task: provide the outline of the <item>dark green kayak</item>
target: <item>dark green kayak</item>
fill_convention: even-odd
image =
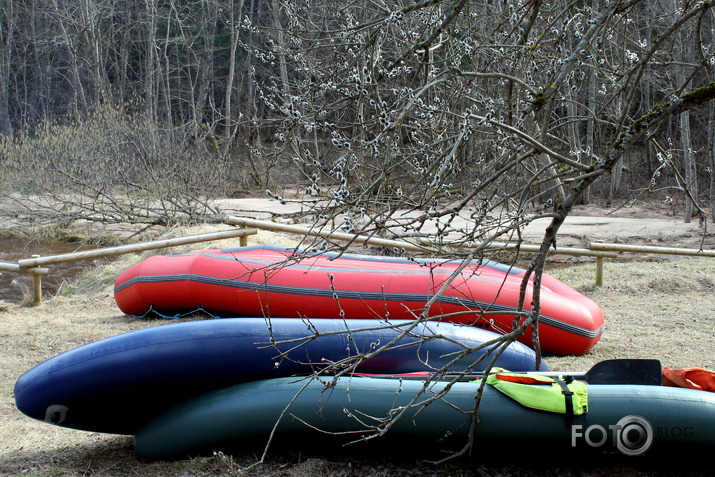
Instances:
[[[385,417],[397,415],[414,400],[418,405],[445,389],[446,382],[433,383],[420,396],[424,383],[419,380],[371,377],[339,378],[331,388],[318,381],[282,378],[241,384],[203,395],[174,407],[150,422],[136,436],[136,451],[139,456],[154,460],[167,459],[228,448],[237,441],[266,442],[275,425],[275,435],[304,443],[317,436],[356,430],[358,434],[333,436],[337,440],[354,440],[385,424]],[[715,393],[670,387],[625,384],[588,384],[588,413],[571,417],[529,409],[487,385],[479,413],[480,420],[476,435],[479,443],[503,439],[538,442],[543,445],[599,447],[632,455],[646,454],[651,447],[676,445],[688,452],[702,452],[702,448],[715,450]],[[479,384],[474,382],[456,382],[444,397],[436,400],[426,407],[419,405],[407,410],[389,431],[388,436],[417,438],[424,443],[434,442],[436,447],[445,436],[463,438],[469,431],[474,400]]]

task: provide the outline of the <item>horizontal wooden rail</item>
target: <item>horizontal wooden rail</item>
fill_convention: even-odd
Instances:
[[[329,238],[342,241],[352,241],[357,244],[368,244],[387,247],[400,247],[406,250],[426,252],[431,248],[403,241],[387,239],[372,236],[358,235],[313,228],[305,227],[247,218],[235,217],[230,216],[226,219],[226,223],[232,225],[240,225],[246,227],[253,227],[272,231],[290,233],[309,236],[317,236]]]
[[[247,245],[247,236],[257,234],[257,228],[241,228],[229,230],[147,242],[98,249],[43,257],[35,255],[31,258],[18,260],[17,264],[6,262],[0,262],[0,270],[31,274],[33,281],[33,296],[32,301],[35,306],[42,302],[41,275],[49,274],[49,269],[40,266],[105,257],[188,244],[239,237],[241,246]]]
[[[715,250],[704,250],[685,248],[664,247],[621,244],[594,242],[590,242],[589,248],[596,251],[608,251],[617,252],[668,254],[674,255],[697,256],[715,257]]]
[[[6,271],[19,272],[20,270],[19,266],[15,263],[7,262],[0,262],[0,271]]]
[[[319,236],[342,241],[352,241],[358,244],[369,244],[378,246],[402,248],[406,250],[422,252],[432,251],[437,247],[447,248],[451,247],[458,248],[469,248],[462,244],[453,244],[447,243],[437,244],[424,237],[418,238],[418,244],[401,240],[385,239],[380,237],[352,234],[308,227],[284,224],[261,220],[231,216],[226,219],[226,223],[233,225],[240,225],[246,227],[253,227],[267,230],[311,236]],[[582,248],[565,248],[550,249],[550,254],[558,254],[616,258],[617,252],[599,251]],[[519,250],[525,252],[536,252],[540,251],[540,246],[533,244],[521,244],[494,242],[486,246],[486,250]]]
[[[344,241],[351,241],[358,244],[368,244],[387,247],[395,247],[407,250],[420,252],[433,251],[437,248],[443,249],[456,248],[468,248],[461,244],[436,244],[425,237],[420,237],[417,244],[401,240],[384,239],[379,237],[351,234],[307,227],[276,223],[268,221],[230,216],[225,220],[228,224],[303,235],[308,236],[319,236]],[[563,247],[549,250],[549,254],[557,254],[579,256],[591,256],[596,258],[596,286],[603,286],[603,272],[604,258],[617,258],[617,252],[606,250],[596,250],[581,248]],[[536,253],[540,251],[540,246],[535,244],[523,244],[493,242],[486,246],[485,250],[517,250],[529,253]]]
[[[22,273],[45,274],[49,274],[49,269],[47,268],[35,267],[23,269],[16,263],[8,262],[0,262],[0,271],[5,271]]]
[[[195,243],[214,240],[219,240],[256,234],[258,230],[249,228],[238,229],[160,240],[98,249],[71,253],[17,260],[18,266],[22,270],[32,267],[75,261],[105,257],[175,246]]]
[[[549,250],[549,254],[554,254],[580,256],[605,257],[610,258],[616,258],[618,253],[610,251],[597,251],[584,248],[567,247],[555,248],[557,249],[552,248]],[[522,244],[499,242],[492,242],[485,247],[486,250],[518,250],[522,252],[533,253],[538,253],[540,250],[540,245],[520,243]],[[421,239],[422,241],[426,239]]]

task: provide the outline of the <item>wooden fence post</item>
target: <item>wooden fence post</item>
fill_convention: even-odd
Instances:
[[[599,286],[597,287],[603,286],[603,272],[604,262],[605,258],[603,256],[600,256],[596,257],[596,286]]]
[[[596,272],[595,283],[597,287],[603,286],[603,277],[604,257],[596,257]],[[589,244],[589,249],[592,249],[591,245],[595,243],[603,243],[602,239]]]
[[[42,274],[38,273],[31,272],[32,282],[32,305],[36,306],[42,303]],[[41,255],[32,255],[32,258],[39,258]]]

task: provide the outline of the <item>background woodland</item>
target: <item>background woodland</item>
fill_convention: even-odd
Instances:
[[[0,193],[8,205],[1,213],[47,221],[87,219],[105,222],[168,223],[174,221],[204,221],[220,212],[211,199],[265,190],[280,206],[285,190],[311,207],[313,222],[332,218],[331,227],[390,236],[420,234],[425,223],[437,223],[437,238],[482,243],[515,233],[537,215],[555,217],[554,229],[575,203],[595,202],[611,207],[646,197],[661,201],[687,221],[712,215],[715,114],[713,103],[713,1],[429,0],[355,2],[272,0],[0,0]],[[475,225],[468,229],[450,226],[457,217]],[[395,211],[414,210],[408,219]]]

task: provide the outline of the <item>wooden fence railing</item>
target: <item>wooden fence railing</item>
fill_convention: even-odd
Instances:
[[[45,266],[59,263],[104,257],[201,242],[234,238],[240,238],[240,246],[247,245],[249,235],[256,234],[258,229],[308,236],[318,236],[334,240],[385,247],[398,248],[410,251],[423,252],[433,251],[446,252],[455,248],[464,248],[463,244],[435,243],[426,238],[418,238],[413,242],[389,239],[374,236],[358,235],[247,218],[227,217],[226,224],[242,227],[237,229],[140,243],[43,257],[35,255],[31,258],[18,260],[17,263],[0,262],[0,271],[18,272],[31,274],[33,279],[33,305],[42,302],[41,277],[51,271]],[[563,247],[550,250],[548,254],[555,254],[579,256],[591,256],[596,258],[596,285],[600,287],[603,283],[603,267],[605,258],[615,258],[620,253],[636,253],[715,257],[715,250],[703,250],[680,248],[632,245],[595,242],[590,242],[588,248]],[[539,252],[540,246],[533,244],[495,243],[488,244],[486,250],[517,250],[528,253]]]
[[[368,244],[376,246],[401,248],[407,251],[425,252],[434,251],[447,251],[454,248],[464,248],[464,245],[455,245],[448,242],[442,243],[436,243],[426,238],[416,238],[415,243],[402,240],[387,239],[375,236],[351,234],[316,228],[284,224],[254,219],[234,217],[228,217],[226,223],[233,225],[238,225],[246,227],[253,227],[261,229],[307,236],[319,236],[335,240],[351,242],[357,244]],[[616,257],[616,253],[607,251],[597,251],[581,248],[567,248],[549,251],[553,254],[575,255],[601,257]],[[497,242],[492,242],[485,248],[489,250],[513,250],[518,249],[524,252],[539,252],[540,246],[532,244],[520,244]]]
[[[105,248],[42,257],[35,254],[32,258],[18,260],[17,263],[0,262],[0,271],[8,271],[32,274],[33,283],[33,295],[32,300],[33,304],[40,304],[42,299],[41,276],[49,273],[49,269],[42,266],[60,263],[106,257],[189,244],[233,238],[239,238],[242,246],[247,245],[247,236],[258,233],[255,228],[236,228],[238,229],[187,236]]]
[[[634,245],[596,242],[591,242],[588,249],[595,250],[607,250],[617,252],[621,252],[655,254],[664,254],[677,255],[692,256],[715,257],[715,250],[692,249],[684,248]]]

